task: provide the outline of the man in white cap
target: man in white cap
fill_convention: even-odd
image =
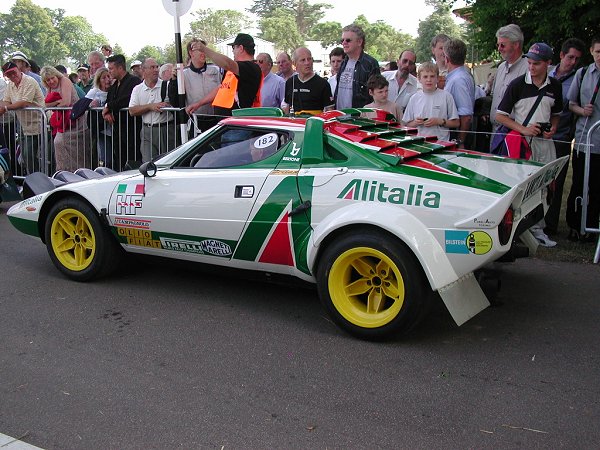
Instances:
[[[35,79],[38,83],[41,89],[44,95],[46,90],[42,83],[41,76],[35,73],[31,70],[31,66],[29,60],[23,52],[17,51],[11,55],[11,61],[16,64],[19,69],[22,73],[27,75]]]
[[[77,73],[80,81],[76,84],[87,94],[93,86],[93,80],[90,76],[89,65],[87,64],[81,64],[77,69]]]
[[[141,80],[143,77],[142,62],[138,60],[134,60],[131,64],[130,66],[130,70],[131,74],[137,77]]]
[[[42,130],[42,119],[39,111],[22,110],[23,108],[30,107],[44,108],[44,97],[39,86],[33,78],[23,73],[14,62],[10,61],[2,65],[2,71],[8,82],[3,98],[0,102],[0,117],[12,110],[16,110],[16,115],[21,127],[23,135],[21,146],[26,172],[31,173],[40,170],[39,151],[41,146]]]

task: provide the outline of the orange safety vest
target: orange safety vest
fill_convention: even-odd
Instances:
[[[231,109],[236,99],[238,80],[237,76],[232,71],[227,71],[227,72],[213,101],[212,104],[214,106]],[[261,72],[261,80],[259,88],[251,106],[254,107],[261,107],[260,96],[263,81],[263,77]]]

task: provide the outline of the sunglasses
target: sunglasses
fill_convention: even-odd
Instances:
[[[504,48],[508,46],[508,43],[498,43],[497,46],[499,48]]]
[[[261,64],[266,62],[266,60],[261,59],[257,59],[259,60],[256,60],[256,62]]]
[[[353,41],[352,39],[348,38],[344,39],[341,39],[340,44],[347,43],[349,43]]]

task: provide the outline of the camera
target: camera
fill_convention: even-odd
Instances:
[[[539,126],[542,133],[545,132],[550,132],[552,126],[550,122],[539,122],[538,125]]]

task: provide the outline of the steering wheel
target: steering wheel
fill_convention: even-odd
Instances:
[[[202,156],[202,154],[198,154],[194,155],[190,162],[189,166],[191,167],[195,167],[195,166],[198,162]]]

